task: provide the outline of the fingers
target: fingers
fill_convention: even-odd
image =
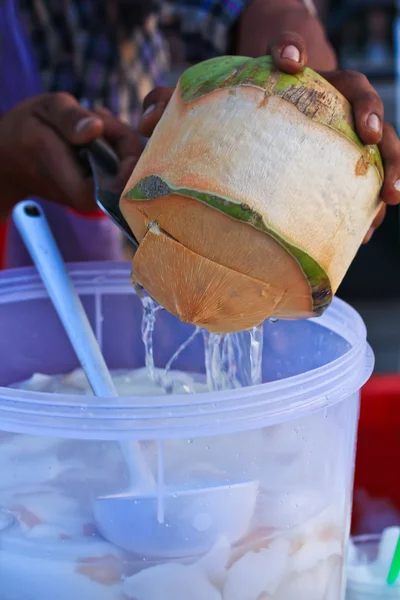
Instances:
[[[386,215],[387,207],[384,203],[379,212],[375,218],[372,224],[363,241],[363,245],[364,244],[368,243],[371,239],[377,228],[382,224],[384,220]]]
[[[137,159],[133,157],[129,157],[124,159],[121,164],[120,172],[118,176],[118,183],[119,189],[123,190],[125,187],[137,163]]]
[[[140,133],[145,137],[150,137],[163,114],[174,92],[174,88],[164,87],[160,87],[152,90],[145,99],[143,103],[144,112],[139,127]]]
[[[35,178],[41,191],[40,195],[56,202],[73,207],[83,212],[92,212],[95,208],[94,191],[93,182],[84,176],[80,166],[72,149],[49,128],[41,136],[40,151],[35,160]]]
[[[381,142],[384,118],[384,109],[383,104],[378,94],[364,74],[352,71],[334,71],[336,72],[321,73],[331,84],[343,94],[352,105],[355,120],[356,130],[362,141],[367,144],[376,144]]]
[[[156,106],[162,103],[165,107],[168,104],[174,92],[174,88],[170,87],[157,87],[150,92],[143,101],[143,105],[144,111],[148,110],[152,106]]]
[[[140,156],[143,148],[142,140],[139,134],[113,116],[108,110],[102,109],[92,112],[84,108],[71,96],[67,94],[45,94],[35,103],[34,116],[41,124],[46,126],[49,135],[45,134],[44,140],[42,132],[40,141],[42,160],[37,168],[42,170],[43,185],[48,187],[50,196],[57,201],[77,208],[83,211],[94,210],[93,183],[85,177],[71,145],[81,145],[102,136],[113,146],[120,158],[123,166],[123,171],[119,175],[118,180],[125,184],[133,168]],[[48,142],[48,149],[44,147],[46,138]]]
[[[293,32],[283,32],[271,45],[271,53],[277,68],[285,72],[292,74],[296,74],[304,70],[308,60],[306,44],[301,36]]]
[[[352,71],[331,71],[321,73],[331,84],[343,94],[352,105],[354,113],[356,128],[358,134],[365,144],[377,144],[381,142],[384,117],[384,109],[383,104],[374,88],[363,74]],[[302,37],[292,32],[283,32],[270,48],[276,67],[288,73],[297,74],[305,68],[308,58],[306,45]]]
[[[381,143],[379,147],[383,160],[385,172],[385,176],[383,186],[381,192],[381,200],[385,203],[374,220],[364,240],[364,244],[369,241],[377,228],[381,225],[385,217],[387,205],[395,205],[400,203],[400,142],[396,133],[392,126],[386,123],[383,126],[383,134]]]
[[[72,146],[84,144],[102,135],[104,130],[103,122],[100,117],[81,107],[75,98],[65,93],[44,94],[35,100],[33,107],[32,114],[34,121],[31,139],[37,139],[40,152],[36,160],[36,179],[39,185],[43,190],[43,196],[85,212],[93,211],[95,207],[93,182],[85,177]]]
[[[96,109],[96,114],[102,118],[104,130],[103,135],[104,137],[113,147],[122,161],[129,158],[136,162],[139,158],[143,150],[143,143],[139,134],[130,127],[116,118],[106,109]]]
[[[382,200],[390,205],[395,205],[400,203],[400,141],[394,129],[389,124],[385,123],[383,127],[383,133],[382,140],[379,146],[384,165],[385,175],[384,181],[381,193]]]
[[[88,110],[82,108],[78,101],[68,93],[56,93],[46,94],[37,99],[34,106],[34,115],[43,123],[51,127],[68,142],[74,145],[84,144],[97,138],[103,133],[103,122],[101,118]]]

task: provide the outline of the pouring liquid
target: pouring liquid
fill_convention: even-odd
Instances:
[[[141,333],[145,351],[145,363],[149,378],[163,389],[165,394],[172,394],[178,389],[186,393],[195,393],[195,387],[188,382],[182,383],[177,372],[172,371],[172,367],[181,354],[188,348],[193,340],[199,335],[203,335],[204,347],[204,358],[207,386],[210,391],[218,391],[262,384],[262,378],[263,324],[244,332],[228,334],[219,334],[211,333],[196,327],[193,332],[177,349],[166,364],[163,373],[155,367],[154,358],[154,332],[156,324],[157,314],[162,308],[147,295],[140,295],[143,309]]]

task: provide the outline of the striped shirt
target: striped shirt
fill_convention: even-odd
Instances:
[[[105,106],[124,121],[134,126],[140,117],[142,100],[153,87],[164,83],[170,67],[168,47],[161,31],[161,20],[171,27],[178,27],[186,48],[187,61],[197,61],[225,53],[229,44],[229,32],[249,0],[0,0],[0,32],[2,65],[0,71],[0,112],[5,112],[27,97],[46,91],[65,91],[91,105]],[[40,199],[65,260],[70,262],[115,259],[123,257],[119,232],[109,220],[99,211],[88,217],[50,203]],[[8,222],[6,264],[10,267],[29,265],[31,261],[13,224]],[[0,251],[4,238],[0,229]]]
[[[135,124],[140,113],[142,100],[153,87],[164,84],[170,66],[168,47],[160,30],[160,21],[176,23],[185,44],[187,61],[197,61],[226,53],[229,43],[229,32],[233,24],[250,0],[174,0],[166,1],[136,0],[145,3],[149,8],[140,20],[129,23],[128,2],[121,1],[128,7],[118,13],[118,6],[121,0],[20,0],[20,8],[36,58],[44,90],[49,91],[66,90],[76,97],[105,106],[125,121]],[[131,12],[135,9],[135,0],[131,0]]]

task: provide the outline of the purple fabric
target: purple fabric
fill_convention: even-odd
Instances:
[[[23,100],[41,92],[41,88],[39,76],[35,65],[32,56],[24,27],[17,14],[16,0],[0,0],[0,38],[1,42],[0,51],[0,112],[4,113]]]
[[[0,61],[0,112],[3,114],[25,99],[41,93],[42,89],[37,67],[35,63],[29,40],[17,12],[16,0],[0,0]],[[61,207],[43,200],[39,200],[44,209],[66,262],[76,261],[119,260],[122,255],[119,232],[109,219],[102,218],[90,218],[77,215]],[[8,267],[30,266],[31,262],[23,243],[11,220],[9,226],[6,261]]]
[[[35,199],[42,206],[65,261],[72,262],[114,260],[121,260],[122,254],[120,237],[118,231],[108,218],[101,217],[97,218],[81,216],[49,202]],[[13,223],[10,223],[8,235],[7,254],[7,267],[10,268],[31,265],[32,262],[18,233]]]

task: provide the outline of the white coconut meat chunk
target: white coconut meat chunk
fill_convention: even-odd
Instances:
[[[263,597],[272,597],[281,583],[285,573],[289,558],[290,544],[287,540],[281,538],[273,541],[268,548],[263,548],[256,552],[248,552],[241,558],[229,569],[227,578],[224,586],[223,595],[223,600],[257,600]]]

